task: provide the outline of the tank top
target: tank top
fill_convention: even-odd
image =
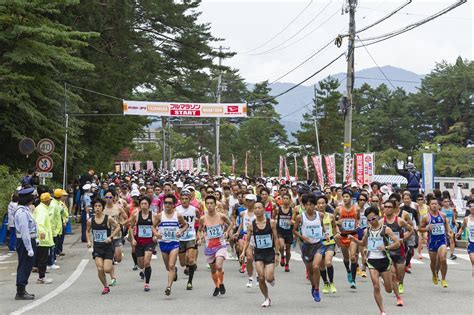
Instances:
[[[469,216],[468,215],[467,223],[467,227],[468,239],[470,243],[474,243],[474,221],[470,219],[472,218]]]
[[[419,206],[420,220],[420,222],[422,218],[427,214],[428,210],[428,206],[425,204],[423,204],[420,208]]]
[[[153,229],[152,212],[150,211],[147,219],[144,219],[142,215],[142,211],[138,211],[138,218],[136,226],[136,232],[135,236],[137,244],[138,245],[145,245],[152,244],[153,242]]]
[[[224,235],[224,226],[222,222],[218,223],[211,223],[207,221],[207,217],[205,217],[204,220],[205,244],[205,255],[212,255],[220,249],[226,247],[226,243]]]
[[[242,205],[243,206],[239,206],[237,209],[236,225],[239,226],[240,226],[241,218],[240,214],[244,211],[248,210]]]
[[[257,225],[255,219],[252,223],[253,232],[253,236],[255,244],[255,251],[257,252],[261,252],[272,251],[274,247],[274,243],[272,230],[271,226],[270,219],[266,218],[266,223],[264,229],[259,229]]]
[[[361,229],[365,229],[367,226],[367,219],[364,212],[365,210],[366,209],[361,209],[359,215],[359,228]]]
[[[279,207],[278,211],[277,222],[277,230],[280,232],[287,233],[291,233],[292,227],[291,221],[292,217],[292,208],[290,207],[289,206],[288,213],[285,214],[282,207]]]
[[[184,208],[181,204],[180,206],[176,207],[176,212],[181,215],[183,216],[184,220],[188,223],[189,227],[183,234],[180,238],[179,240],[182,241],[186,241],[195,240],[196,238],[196,230],[194,229],[196,218],[196,213],[197,209],[193,206],[191,205],[190,204],[188,208]]]
[[[252,211],[252,215],[250,217],[248,214],[248,210],[246,210],[245,212],[244,210],[243,225],[242,230],[242,234],[247,234],[247,229],[249,224],[253,222],[254,219],[255,221],[255,215]]]
[[[105,241],[111,234],[111,229],[108,225],[108,215],[104,215],[103,221],[99,224],[96,221],[94,215],[91,219],[91,227],[93,239],[93,245],[95,246],[99,246],[106,245]]]
[[[112,208],[105,207],[104,212],[108,215],[109,215],[119,224],[121,220],[121,215],[120,217],[121,212],[119,208],[122,205],[114,204]],[[114,239],[121,239],[122,235],[122,233],[121,228],[119,232],[115,237],[114,235]],[[115,228],[115,227],[116,226],[112,227]]]
[[[267,219],[271,219],[272,217],[273,208],[273,204],[269,199],[267,207],[266,205],[265,208],[265,216]]]
[[[301,217],[302,217],[301,231],[302,235],[309,238],[310,240],[310,244],[314,244],[320,242],[322,238],[322,227],[321,222],[320,215],[318,211],[315,211],[316,215],[314,219],[310,221],[307,217],[307,212],[304,212]]]
[[[453,227],[453,219],[454,213],[453,209],[449,208],[447,209],[441,208],[441,212],[445,214],[446,215],[446,219],[451,227]]]
[[[368,227],[367,231],[367,235],[368,259],[382,259],[387,257],[386,251],[382,251],[377,248],[381,246],[386,246],[390,243],[385,232],[386,225],[382,225],[376,230],[372,229],[372,227]]]
[[[398,216],[394,216],[396,217],[392,223],[388,223],[386,216],[384,216],[384,225],[390,227],[393,232],[398,238],[400,240],[402,240],[402,244],[398,249],[390,251],[390,254],[394,256],[399,255],[404,256],[403,237],[403,228],[399,226],[398,220]],[[393,244],[395,242],[391,239],[389,239],[389,244]]]
[[[356,206],[352,205],[350,211],[347,211],[345,207],[343,206],[339,209],[341,209],[340,214],[340,219],[342,220],[341,227],[341,233],[342,235],[355,234],[356,232],[357,211]]]
[[[175,210],[171,218],[166,217],[166,212],[163,211],[161,215],[161,220],[159,224],[158,229],[159,232],[162,236],[160,242],[167,243],[174,242],[178,242],[178,239],[176,235],[179,229],[178,213]]]
[[[330,240],[328,241],[324,240],[323,243],[323,245],[330,245],[335,244],[333,228],[332,229],[332,224],[331,220],[330,215],[329,213],[325,213],[323,219],[323,223],[325,227],[326,234],[328,234],[330,238]]]
[[[428,231],[428,240],[430,245],[439,242],[445,242],[446,240],[446,233],[445,229],[444,220],[442,217],[439,213],[436,217],[431,214],[432,213],[428,212],[429,219],[429,223],[432,227],[431,231]]]

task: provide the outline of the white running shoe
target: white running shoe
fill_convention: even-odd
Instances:
[[[262,307],[269,307],[271,304],[271,299],[267,298],[269,299],[267,299],[262,303]]]
[[[61,268],[61,267],[55,264],[54,264],[50,266],[47,266],[47,269],[50,270],[57,270]]]
[[[251,277],[250,276],[246,285],[247,288],[252,288],[253,286],[253,278]]]
[[[38,280],[37,278],[37,283],[40,284],[50,284],[54,281],[50,278],[39,278]]]
[[[157,259],[157,255],[152,254],[152,260],[156,260]]]

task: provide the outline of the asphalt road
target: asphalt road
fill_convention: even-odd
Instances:
[[[183,269],[179,267],[179,278],[173,287],[172,295],[167,298],[164,294],[167,276],[159,252],[158,259],[152,260],[151,292],[143,292],[143,283],[132,269],[130,246],[126,243],[124,261],[116,266],[118,281],[117,287],[111,287],[111,294],[104,296],[100,295],[102,288],[97,276],[95,265],[85,244],[78,242],[78,234],[66,236],[66,256],[57,261],[62,269],[50,272],[47,276],[53,278],[53,284],[47,285],[36,284],[37,273],[31,275],[28,291],[35,294],[37,298],[33,301],[14,301],[15,289],[16,254],[8,253],[6,247],[0,247],[0,314],[23,314],[94,314],[105,313],[126,314],[135,313],[194,314],[245,314],[264,313],[295,314],[313,314],[318,311],[327,314],[379,314],[373,297],[370,279],[358,277],[357,290],[351,290],[345,278],[344,267],[339,253],[335,259],[335,283],[338,293],[329,295],[323,295],[320,303],[314,302],[311,297],[309,283],[305,278],[304,265],[296,252],[290,264],[291,272],[285,273],[281,267],[276,268],[276,287],[270,287],[271,307],[264,309],[260,306],[264,299],[256,285],[250,289],[245,286],[248,277],[239,273],[237,261],[227,260],[224,265],[227,294],[223,296],[212,297],[213,283],[201,252],[199,257],[198,266],[194,279],[194,290],[186,291],[187,276],[183,275]],[[474,314],[474,280],[471,276],[471,267],[466,250],[455,250],[459,258],[455,261],[449,261],[447,281],[450,287],[446,289],[432,284],[428,257],[422,260],[414,259],[412,265],[412,274],[407,274],[405,280],[404,308],[395,306],[395,296],[383,293],[387,314]]]

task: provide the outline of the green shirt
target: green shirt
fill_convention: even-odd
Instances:
[[[33,212],[33,217],[37,224],[38,229],[37,233],[40,247],[50,247],[54,246],[52,226],[51,227],[50,211],[49,207],[43,203],[40,203]],[[41,238],[42,234],[44,234],[44,239]]]
[[[62,210],[63,210],[58,200],[54,199],[52,199],[49,208],[49,215],[51,220],[51,224],[53,236],[54,237],[58,236],[62,234],[62,223],[63,225],[61,214]]]

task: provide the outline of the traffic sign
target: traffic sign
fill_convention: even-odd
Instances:
[[[41,172],[37,173],[38,175],[38,177],[43,178],[51,178],[53,177],[53,173],[51,172]]]
[[[54,152],[55,148],[55,146],[52,140],[45,138],[43,139],[42,139],[38,142],[37,147],[38,152],[42,155],[50,155]]]
[[[34,152],[36,148],[36,145],[34,141],[30,138],[23,138],[19,143],[19,151],[23,154],[28,156]]]
[[[51,157],[47,156],[39,156],[36,163],[37,170],[41,172],[49,172],[53,167],[53,161]]]

